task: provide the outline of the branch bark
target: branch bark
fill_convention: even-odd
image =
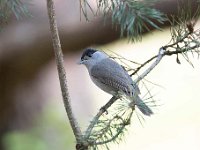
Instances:
[[[186,34],[181,38],[175,42],[164,46],[160,48],[160,50],[163,49],[164,51],[162,55],[161,55],[159,51],[159,54],[152,57],[146,61],[137,68],[136,69],[133,73],[130,74],[130,76],[132,76],[138,73],[140,70],[142,68],[149,63],[155,59],[157,60],[154,63],[158,64],[160,62],[156,62],[159,60],[160,61],[163,56],[167,56],[176,55],[178,56],[178,54],[182,54],[186,52],[192,52],[192,50],[197,49],[200,47],[199,41],[198,43],[197,40],[198,42],[198,37],[196,38],[196,42],[193,43],[196,43],[192,46],[188,46],[190,45],[185,44],[185,48],[184,45],[182,48],[178,49],[173,46],[176,46],[185,40],[189,38],[191,40],[192,38],[190,37],[194,37],[199,34],[199,29],[195,31],[194,30],[191,34],[190,32]],[[136,83],[140,81],[139,80],[144,78],[151,70],[148,71],[148,68],[147,71],[149,72],[144,73],[140,76],[141,77],[137,79]],[[196,52],[199,56],[200,51],[198,50],[193,51]],[[168,48],[175,49],[173,50],[168,50]],[[180,63],[178,59],[177,62],[178,63]],[[152,67],[150,65],[150,67],[149,69]]]
[[[102,113],[105,113],[110,106],[119,98],[114,96],[99,110],[99,111],[93,119],[87,129],[85,133],[85,134],[84,138],[87,139],[88,139],[92,131],[92,130],[97,122],[98,122],[99,118],[104,114]]]
[[[67,85],[66,74],[64,66],[64,62],[63,55],[60,42],[57,25],[56,21],[54,4],[53,0],[47,0],[47,7],[49,20],[51,35],[55,56],[57,67],[60,83],[63,99],[64,104],[70,123],[71,126],[76,139],[76,142],[79,143],[81,135],[81,131],[72,111],[71,105],[70,102],[70,98]]]
[[[147,76],[159,63],[160,62],[164,55],[165,49],[162,47],[161,47],[158,54],[156,58],[157,58],[155,62],[147,69],[146,68],[145,72],[143,72],[135,81],[134,79],[134,83],[136,83],[136,84],[140,81],[146,77],[144,76]]]

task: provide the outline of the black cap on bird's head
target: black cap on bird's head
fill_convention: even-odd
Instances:
[[[99,61],[101,61],[103,59],[108,58],[108,54],[107,56],[106,53],[103,52],[103,51],[91,48],[86,48],[83,53],[81,57],[81,59],[79,63],[80,64],[89,65],[87,64],[91,65],[98,62]]]
[[[93,53],[95,53],[97,50],[90,48],[86,48],[83,53],[81,57],[81,60],[83,60],[88,57],[91,57]]]

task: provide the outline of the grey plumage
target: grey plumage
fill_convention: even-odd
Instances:
[[[112,94],[114,93],[110,93],[111,91],[114,92],[121,91],[127,94],[127,95],[132,94],[133,90],[133,82],[129,75],[128,74],[121,66],[114,61],[108,58],[106,59],[101,60],[101,62],[97,63],[89,72],[92,79],[95,83],[98,86],[103,90],[108,93]],[[101,86],[101,84],[109,85],[109,89],[103,89]],[[100,86],[99,84],[100,82]],[[117,94],[116,92],[115,94]],[[108,65],[109,64],[111,65]],[[96,79],[93,79],[94,78]]]
[[[138,95],[140,94],[139,88],[134,83],[132,79],[123,67],[118,64],[118,63],[111,59],[105,54],[100,51],[100,55],[102,53],[102,56],[94,56],[98,58],[89,58],[93,56],[86,56],[87,52],[90,55],[92,51],[95,55],[96,52],[89,49],[88,51],[84,52],[84,55],[82,55],[81,59],[86,59],[86,62],[82,64],[85,64],[92,80],[97,86],[106,92],[110,94],[115,95],[119,93],[123,93],[127,96],[131,98],[142,113],[148,116],[152,115],[153,113],[151,109],[144,103]],[[102,57],[101,59],[98,57]],[[89,61],[87,60],[92,59]]]
[[[119,91],[124,93],[128,96],[134,97],[135,103],[142,113],[148,116],[149,116],[154,113],[152,111],[145,103],[144,103],[138,95],[140,92],[138,87],[134,88],[133,85],[134,85],[133,81],[126,71],[117,63],[113,60],[108,58],[103,60],[97,64],[89,71],[91,78],[96,85],[104,91],[113,95],[117,94]],[[111,65],[106,65],[109,64]]]
[[[135,100],[136,105],[143,114],[149,116],[153,114],[153,112],[141,99],[137,94]]]

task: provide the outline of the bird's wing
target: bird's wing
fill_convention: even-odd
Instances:
[[[131,78],[125,70],[118,64],[114,61],[110,59],[105,59],[95,65],[90,71],[90,75],[98,81],[96,82],[99,82],[105,84],[107,87],[108,85],[110,89],[112,89],[117,92],[118,91],[122,91],[127,94],[129,95],[132,94],[133,90],[133,82]]]

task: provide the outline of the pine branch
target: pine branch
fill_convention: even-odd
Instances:
[[[49,19],[50,28],[53,45],[55,56],[56,64],[57,66],[60,83],[62,94],[64,104],[70,123],[71,126],[76,139],[76,142],[80,144],[81,136],[82,135],[78,124],[76,120],[72,111],[68,89],[67,85],[66,74],[64,66],[64,62],[63,55],[60,42],[57,25],[56,20],[54,4],[53,0],[47,0],[47,7]]]
[[[197,49],[200,47],[200,42],[198,42],[194,45],[190,47],[184,48],[179,48],[178,50],[175,48],[174,47],[175,45],[180,44],[180,42],[184,41],[190,34],[185,35],[182,39],[180,39],[174,43],[163,46],[162,48],[165,49],[165,50],[162,55],[162,57],[164,56],[168,56],[180,54],[187,52],[191,52],[192,50]],[[141,69],[146,65],[152,61],[160,56],[159,54],[157,55],[156,55],[152,57],[146,61],[137,68],[136,69],[130,76],[132,76],[138,73],[140,69]],[[172,51],[166,49],[171,48],[176,49]],[[198,50],[194,51],[198,54],[200,54],[200,51]]]
[[[136,0],[98,0],[96,1],[97,5],[97,13],[94,13],[94,11],[91,7],[88,2],[88,0],[80,0],[80,5],[82,12],[88,22],[89,18],[88,17],[88,8],[92,13],[93,14],[97,15],[95,14],[103,13],[106,21],[107,16],[111,16],[113,26],[117,28],[119,27],[120,31],[121,37],[125,35],[130,39],[128,40],[134,41],[141,40],[141,34],[145,31],[149,31],[150,29],[148,28],[152,28],[159,29],[160,31],[160,27],[156,24],[163,24],[166,19],[163,13],[153,8],[153,6],[156,0],[144,0],[140,1]]]
[[[94,128],[95,124],[97,124],[98,120],[103,114],[103,112],[104,114],[107,110],[118,98],[113,96],[99,111],[93,119],[88,127],[85,132],[84,138],[87,139],[88,139],[91,134],[92,129]]]
[[[132,101],[129,100],[124,97],[112,97],[108,103],[103,107],[100,110],[97,114],[93,119],[85,133],[84,137],[87,142],[89,147],[94,150],[99,148],[100,147],[106,147],[108,150],[110,146],[106,145],[112,142],[115,143],[119,143],[123,138],[124,132],[127,131],[126,128],[131,123],[131,119],[132,115],[135,110],[135,109],[131,104]],[[119,102],[115,100],[120,99]]]
[[[199,50],[200,44],[200,40],[199,42],[200,36],[200,29],[194,30],[197,21],[200,15],[200,6],[198,6],[198,7],[193,15],[192,15],[191,11],[193,10],[186,8],[191,5],[188,1],[189,4],[187,6],[180,6],[178,12],[178,16],[176,17],[172,16],[172,20],[168,19],[171,25],[170,31],[171,35],[171,38],[170,43],[162,47],[165,51],[164,50],[163,56],[166,56],[177,55],[177,57],[176,61],[180,64],[180,59],[179,61],[178,54],[182,54],[182,55],[186,60],[186,61],[192,65],[187,55],[189,52],[193,54],[196,53],[199,57],[200,55],[200,48]],[[155,59],[159,57],[159,55],[155,55],[145,62],[138,67],[136,69],[131,75],[132,76],[138,73],[140,69]]]
[[[27,8],[27,1],[26,3],[21,1],[22,0],[0,0],[0,21],[1,19],[0,24],[1,26],[7,23],[7,22],[11,16],[15,16],[16,19],[19,19],[23,17],[21,16],[32,16],[29,13],[28,9]]]
[[[146,69],[144,73],[142,74],[134,81],[136,84],[140,82],[139,81],[145,78],[145,76],[146,76],[158,65],[162,58],[163,58],[165,49],[162,47],[161,47],[159,51],[159,54],[155,57],[153,57],[149,60],[154,60],[152,58],[157,58],[155,62],[147,69]],[[146,63],[151,61],[148,61],[146,62],[142,65],[140,66],[144,66],[144,64],[148,64]]]

